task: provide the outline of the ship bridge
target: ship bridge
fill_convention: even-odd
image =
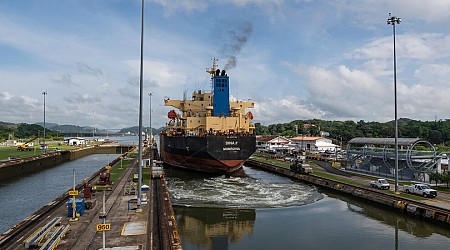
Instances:
[[[347,162],[346,169],[370,173],[370,174],[388,177],[395,177],[395,138],[353,138],[348,142],[347,151]],[[424,174],[437,171],[437,163],[441,160],[441,156],[437,155],[436,151],[433,145],[427,141],[416,138],[398,138],[398,159],[399,169],[398,178],[406,180],[414,180],[412,179],[422,180],[425,178]]]

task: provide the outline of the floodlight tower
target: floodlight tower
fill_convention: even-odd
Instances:
[[[395,192],[398,193],[398,129],[397,108],[397,89],[396,68],[396,47],[395,32],[395,28],[396,24],[400,24],[401,20],[401,18],[395,16],[391,16],[391,13],[389,13],[389,18],[387,19],[387,23],[388,25],[392,25],[393,29],[393,51],[394,73],[394,87],[395,109],[395,123],[394,128],[395,132]]]

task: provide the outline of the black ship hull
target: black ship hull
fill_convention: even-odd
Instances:
[[[160,151],[162,160],[167,164],[182,168],[195,170],[204,172],[219,173],[230,173],[235,171],[242,167],[243,163],[256,151],[256,137],[253,135],[238,136],[230,135],[217,135],[195,136],[170,136],[161,134],[160,139]]]

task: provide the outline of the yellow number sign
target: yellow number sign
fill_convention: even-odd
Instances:
[[[78,195],[78,190],[69,190],[69,195],[74,196]]]
[[[110,224],[97,224],[96,226],[96,230],[99,231],[109,231],[110,229]]]

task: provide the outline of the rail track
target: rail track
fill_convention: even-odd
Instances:
[[[25,230],[31,231],[32,228],[35,228],[55,212],[58,208],[62,207],[62,204],[68,201],[70,197],[68,194],[69,190],[56,198],[52,201],[42,207],[31,215],[26,218],[22,221],[15,225],[0,236],[0,249],[15,249],[20,246],[23,247],[22,241],[24,237],[29,235],[32,233]],[[107,168],[103,167],[94,173],[89,177],[85,179],[74,187],[80,192],[84,186],[84,182],[91,184],[94,184],[98,180],[100,173],[104,172]],[[118,182],[124,178],[128,178],[127,173],[133,169],[132,165],[117,181]],[[122,158],[118,157],[107,165],[111,166],[115,164]],[[121,155],[121,157],[125,157],[128,153],[128,152]],[[113,185],[112,189],[114,190],[118,185]]]

